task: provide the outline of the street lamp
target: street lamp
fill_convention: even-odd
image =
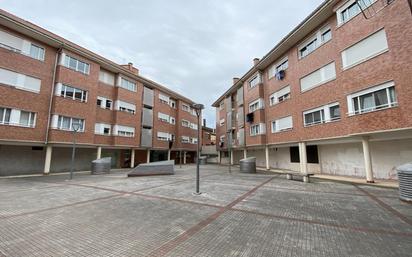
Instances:
[[[198,129],[197,148],[197,158],[196,177],[196,190],[195,194],[198,195],[200,195],[201,194],[199,190],[200,178],[199,165],[200,167],[200,134],[201,132],[200,121],[202,109],[204,109],[204,105],[200,104],[192,104],[192,108],[195,109],[198,120]]]
[[[80,129],[82,125],[80,122],[73,122],[72,124],[73,140],[72,157],[71,161],[70,176],[70,181],[73,177],[74,165],[75,152],[76,144],[76,134]]]

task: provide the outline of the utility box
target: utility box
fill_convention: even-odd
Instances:
[[[239,161],[240,165],[240,172],[245,173],[256,173],[256,157],[251,157],[243,159],[242,159]]]
[[[398,178],[399,182],[399,195],[401,200],[409,202],[412,202],[412,163],[408,163],[397,167]]]
[[[92,161],[91,169],[91,173],[92,175],[101,174],[110,173],[111,165],[111,157],[107,157],[103,158]]]

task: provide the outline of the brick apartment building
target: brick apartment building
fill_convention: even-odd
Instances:
[[[171,159],[193,162],[197,143],[197,116],[191,107],[193,101],[176,93],[157,83],[139,75],[139,71],[130,63],[126,65],[119,65],[50,32],[0,9],[0,175],[59,172],[69,170],[73,137],[72,124],[80,124],[79,131],[76,135],[77,146],[76,159],[76,170],[89,170],[91,161],[97,158],[111,156],[113,167],[131,167],[143,162]]]
[[[216,133],[214,128],[207,127],[206,125],[206,121],[207,120],[203,119],[202,134],[202,146],[206,146],[215,145],[216,143]]]
[[[352,0],[346,1],[326,0],[261,59],[254,59],[254,66],[239,79],[235,78],[232,86],[212,105],[216,107],[217,123],[217,146],[220,153],[220,161],[236,163],[245,156],[256,156],[258,166],[306,172],[364,177],[370,182],[377,178],[386,179],[396,179],[395,166],[412,161],[412,66],[412,5],[410,0]],[[234,146],[232,157],[229,161],[227,152],[229,143]]]

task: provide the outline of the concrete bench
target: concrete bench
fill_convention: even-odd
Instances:
[[[314,174],[315,173],[310,173],[304,174],[299,172],[290,171],[286,172],[285,172],[287,180],[293,180],[294,177],[298,177],[303,179],[301,180],[306,183],[307,183],[311,182],[309,180],[310,176],[313,176]]]
[[[133,169],[128,173],[128,177],[142,176],[159,175],[173,175],[175,171],[174,166],[175,165],[174,160],[170,160],[172,161],[163,161],[147,163],[138,165],[138,166]]]

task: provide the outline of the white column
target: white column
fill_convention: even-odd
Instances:
[[[221,164],[221,151],[217,151],[218,155],[217,159],[218,158],[217,160],[218,164]]]
[[[101,155],[102,147],[98,146],[100,147],[97,147],[97,158],[95,159],[100,159],[101,157]]]
[[[150,163],[150,149],[148,149],[147,152],[147,163]]]
[[[370,151],[369,140],[367,137],[363,137],[362,140],[363,152],[364,158],[364,162],[366,175],[366,179],[368,183],[374,183],[372,166],[371,157]]]
[[[245,160],[247,157],[247,150],[246,147],[243,151],[243,156]]]
[[[234,160],[233,153],[234,153],[232,149],[230,152],[230,164],[233,165],[234,164]]]
[[[131,158],[130,167],[133,168],[134,168],[135,158],[135,149],[131,149]]]
[[[265,155],[266,165],[266,169],[268,170],[270,169],[269,160],[269,148],[267,145],[265,148]]]
[[[300,172],[303,174],[307,174],[308,172],[307,156],[306,147],[306,143],[304,142],[300,142],[299,145],[299,149],[300,167]]]
[[[172,159],[171,158],[171,150],[169,148],[168,153],[168,160]]]
[[[49,174],[50,172],[51,161],[52,155],[52,149],[53,149],[51,145],[48,145],[46,149],[45,163],[44,168],[44,174]]]
[[[184,151],[183,156],[183,164],[186,164],[186,151]]]

